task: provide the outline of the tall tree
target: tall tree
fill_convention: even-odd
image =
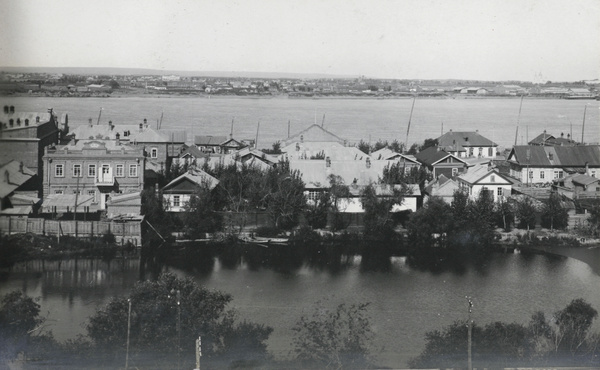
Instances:
[[[544,204],[541,215],[542,226],[546,228],[555,229],[553,228],[563,229],[568,226],[568,219],[569,217],[567,211],[563,205],[561,197],[558,193],[552,192],[548,200]]]
[[[374,336],[367,310],[369,303],[347,305],[342,303],[333,310],[323,307],[319,302],[310,316],[302,315],[293,328],[295,333],[294,342],[294,350],[297,360],[301,361],[305,366],[330,369],[353,368],[367,368],[371,361],[370,356]]]

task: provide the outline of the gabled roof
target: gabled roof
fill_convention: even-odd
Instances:
[[[341,138],[320,126],[315,123],[304,130],[282,141],[284,147],[291,143],[298,142],[336,142],[343,143],[345,140]]]
[[[488,166],[480,165],[481,166],[476,166],[470,169],[465,173],[458,176],[458,179],[462,180],[470,184],[475,184],[479,182],[483,179],[493,174],[493,175],[497,176],[505,181],[509,184],[512,184],[512,182],[499,172],[497,169],[493,168],[489,169]]]
[[[366,160],[369,156],[355,147],[347,147],[337,142],[306,142],[302,143],[297,142],[291,143],[281,149],[284,158],[291,160],[310,160],[312,157],[322,155],[332,160]]]
[[[91,212],[97,212],[100,208],[99,203],[95,202],[94,196],[81,194],[82,195],[70,194],[49,194],[44,199],[42,206],[42,212],[50,213],[54,211],[54,207],[56,207],[56,212],[73,212],[75,205],[75,200],[77,200],[77,209],[78,213]]]
[[[451,157],[458,161],[464,164],[468,164],[465,161],[453,155],[442,150],[440,150],[436,147],[430,147],[416,154],[415,157],[418,161],[428,166],[432,166],[449,157]]]
[[[198,146],[218,146],[228,140],[228,136],[222,136],[202,135],[196,135],[194,139],[194,144]]]
[[[403,159],[409,162],[412,162],[418,164],[418,162],[413,155],[407,155],[396,152],[388,148],[383,148],[370,154],[371,157],[376,160],[394,160]]]
[[[184,149],[183,150],[179,156],[179,158],[191,157],[194,158],[202,158],[207,156],[207,154],[202,152],[195,144]]]
[[[452,131],[447,132],[438,138],[438,146],[445,148],[452,148],[456,146],[469,147],[497,147],[497,144],[488,139],[481,135],[477,132],[461,131],[454,131],[450,130]]]
[[[206,182],[211,190],[215,188],[220,181],[215,178],[207,173],[199,169],[195,169],[187,172],[179,176],[163,187],[163,193],[176,193],[180,190],[185,190],[185,192],[193,192],[194,186],[202,186]],[[187,183],[187,185],[182,186],[180,185]]]
[[[354,184],[360,186],[364,186],[373,183],[378,183],[385,167],[395,163],[394,161],[372,161],[369,168],[365,161],[348,161],[342,160],[338,161],[334,160],[330,160],[330,167],[327,167],[327,162],[324,160],[303,160],[299,161],[289,161],[290,170],[297,170],[301,173],[303,182],[305,183],[305,188],[329,188],[328,176],[331,174],[336,175],[341,177],[346,185]]]
[[[36,174],[16,160],[13,160],[0,167],[0,198],[3,198],[16,190],[33,177]]]
[[[583,174],[580,174],[572,176],[572,180],[574,184],[575,183],[586,186],[600,181],[600,179],[590,176]]]
[[[545,132],[543,132],[543,133],[537,136],[528,143],[531,145],[542,145],[547,141],[555,138],[554,136]]]
[[[162,136],[170,143],[185,143],[187,139],[187,132],[184,130],[175,130],[161,129],[157,132]]]
[[[525,146],[514,146],[509,156],[509,160],[524,165],[543,167],[583,167],[586,163],[590,166],[596,167],[600,167],[600,145],[564,146],[540,146],[529,145]]]

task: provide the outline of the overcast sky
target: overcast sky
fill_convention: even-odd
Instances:
[[[363,0],[254,0],[234,1],[222,0],[188,1],[144,0],[138,1],[116,0],[87,1],[75,0],[0,0],[0,66],[57,67],[114,67],[201,71],[276,72],[313,73],[388,78],[430,79],[533,80],[540,74],[543,80],[564,81],[600,78],[600,0]]]

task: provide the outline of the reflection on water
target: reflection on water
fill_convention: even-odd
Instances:
[[[269,350],[278,357],[285,357],[291,348],[292,328],[296,320],[319,300],[333,304],[341,303],[371,302],[370,313],[376,336],[376,348],[385,348],[377,355],[381,365],[400,367],[424,348],[424,332],[444,327],[465,316],[464,295],[472,296],[476,304],[472,319],[484,324],[493,321],[526,323],[534,311],[541,310],[548,314],[564,307],[573,299],[582,297],[600,310],[599,277],[585,264],[576,260],[553,256],[518,254],[494,254],[482,263],[465,265],[461,268],[438,269],[434,271],[413,267],[406,257],[383,258],[380,254],[368,258],[351,255],[343,255],[332,246],[303,251],[282,248],[273,253],[261,247],[251,246],[249,248],[191,249],[170,268],[161,265],[160,269],[191,277],[208,288],[221,290],[233,295],[232,307],[238,311],[241,318],[273,326],[275,330],[269,341]],[[34,297],[40,297],[42,313],[48,316],[50,328],[58,339],[64,340],[85,332],[85,322],[98,306],[105,304],[113,295],[126,295],[139,277],[140,263],[136,260],[66,260],[62,261],[35,261],[17,265],[9,271],[0,274],[0,295],[19,288]],[[365,269],[366,264],[376,260],[377,269]],[[314,258],[325,253],[326,258]]]

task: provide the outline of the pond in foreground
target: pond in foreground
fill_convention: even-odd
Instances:
[[[467,307],[465,296],[473,296],[474,304],[473,318],[479,325],[495,321],[527,323],[532,313],[539,309],[549,315],[567,305],[572,299],[583,298],[600,311],[600,277],[585,263],[564,257],[517,254],[495,254],[485,265],[458,272],[434,273],[409,267],[404,258],[393,258],[391,272],[361,272],[359,257],[337,272],[303,266],[291,272],[282,273],[262,268],[252,269],[243,263],[233,268],[225,268],[217,259],[209,272],[192,274],[175,268],[166,269],[181,276],[190,275],[201,285],[233,294],[232,306],[239,311],[240,318],[269,325],[275,329],[268,343],[270,352],[278,358],[286,358],[291,350],[292,328],[301,315],[311,312],[316,302],[320,301],[332,308],[340,302],[352,303],[371,302],[369,312],[375,333],[376,357],[380,366],[405,367],[409,359],[423,351],[425,332],[444,327],[458,320],[466,319]],[[63,262],[36,261],[14,267],[10,272],[0,274],[0,295],[16,289],[23,289],[29,296],[39,297],[43,315],[48,317],[49,328],[60,341],[85,333],[85,321],[100,306],[108,302],[112,295],[126,295],[139,276],[139,264],[137,260],[104,262],[97,260],[68,260]],[[597,322],[593,330],[600,330]]]

